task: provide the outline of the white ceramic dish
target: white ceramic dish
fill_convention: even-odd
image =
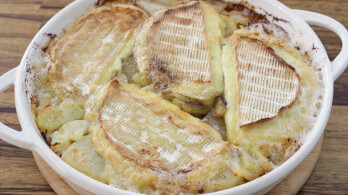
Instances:
[[[348,33],[345,27],[341,24],[333,19],[321,14],[306,11],[296,10],[292,10],[275,0],[249,0],[243,2],[253,6],[253,9],[257,12],[266,15],[268,19],[281,26],[288,32],[290,36],[313,59],[313,64],[318,67],[321,67],[320,76],[324,85],[323,101],[318,119],[301,148],[289,159],[279,167],[263,176],[245,184],[225,190],[214,193],[216,194],[263,194],[267,192],[286,177],[310,152],[316,144],[323,132],[328,120],[332,104],[333,90],[333,85],[334,81],[344,70],[348,64]],[[135,194],[130,192],[114,188],[91,178],[83,174],[71,167],[54,154],[43,139],[37,127],[30,108],[30,101],[32,90],[33,73],[30,67],[35,64],[43,46],[49,41],[48,33],[59,34],[65,26],[72,22],[83,14],[89,8],[95,4],[96,0],[78,0],[63,9],[42,27],[29,45],[25,53],[19,66],[11,70],[0,77],[0,93],[14,84],[15,88],[15,98],[16,108],[22,131],[16,131],[0,123],[0,138],[16,146],[37,152],[59,175],[77,191],[84,194]],[[342,50],[333,62],[329,61],[327,54],[322,44],[317,36],[307,23],[325,27],[335,32],[342,39]],[[242,0],[228,0],[239,3]]]

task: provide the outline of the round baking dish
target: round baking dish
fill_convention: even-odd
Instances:
[[[328,120],[332,104],[333,90],[333,85],[334,81],[344,70],[348,64],[348,33],[346,29],[342,24],[327,16],[307,11],[297,10],[293,10],[275,0],[226,0],[228,1],[243,4],[257,12],[264,15],[272,22],[276,23],[288,32],[293,41],[305,52],[312,58],[314,67],[323,86],[322,101],[321,109],[316,122],[300,149],[289,159],[280,166],[274,170],[253,181],[223,191],[215,192],[215,194],[263,194],[267,192],[280,182],[298,165],[299,165],[315,146],[323,132]],[[14,84],[15,88],[15,98],[16,108],[22,131],[16,131],[0,123],[0,138],[16,146],[37,152],[59,175],[77,191],[82,194],[136,194],[131,192],[120,190],[95,180],[83,174],[71,167],[62,160],[51,150],[42,137],[36,125],[35,120],[31,112],[31,100],[33,89],[33,84],[34,74],[31,67],[36,63],[40,55],[41,49],[47,44],[50,39],[50,34],[59,34],[66,26],[95,5],[96,0],[77,0],[63,9],[46,23],[37,34],[29,45],[21,61],[20,65],[0,77],[0,93]],[[342,40],[342,50],[334,61],[330,62],[326,52],[321,42],[308,23],[314,25],[321,26],[329,29],[336,33]]]

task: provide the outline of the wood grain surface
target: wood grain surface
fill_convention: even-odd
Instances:
[[[304,186],[300,190],[299,194],[348,194],[348,71],[347,69],[335,83],[335,92],[332,111],[328,124],[325,131],[323,145],[319,160],[311,176]],[[36,33],[45,23],[51,17],[63,7],[73,0],[0,0],[0,76],[18,65],[27,46]],[[36,165],[31,152],[15,147],[0,140],[0,194],[54,194],[54,193],[41,174]],[[348,27],[348,0],[282,0],[280,1],[292,8],[314,11],[330,16],[339,21]],[[15,109],[13,92],[13,88],[11,88],[0,94],[0,121],[9,126],[16,129],[20,129]],[[326,29],[314,27],[326,48],[331,60],[338,54],[341,48],[341,43],[338,37],[332,32]]]

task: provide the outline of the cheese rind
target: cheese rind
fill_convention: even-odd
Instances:
[[[224,96],[227,103],[227,110],[225,117],[228,138],[233,144],[245,149],[249,154],[255,158],[260,166],[258,172],[269,172],[282,163],[298,150],[301,145],[302,136],[311,129],[314,120],[313,116],[317,111],[317,100],[320,89],[314,70],[310,67],[308,59],[300,54],[296,49],[291,47],[285,42],[272,36],[261,34],[257,32],[243,29],[235,31],[233,36],[228,38],[223,49],[223,61],[225,84],[225,89]],[[296,71],[300,79],[300,87],[297,99],[293,104],[283,109],[278,115],[271,119],[261,121],[240,127],[238,109],[239,105],[238,64],[235,50],[236,46],[235,37],[248,37],[260,41],[264,44],[273,49],[276,55],[280,56],[286,63],[291,65]],[[256,178],[257,174],[249,176]]]
[[[274,53],[272,49],[266,46],[263,42],[247,37],[235,37],[234,41],[236,45],[235,49],[238,75],[238,97],[239,127],[257,122],[261,120],[272,118],[279,114],[280,110],[294,103],[298,95],[300,84],[300,80],[294,68],[288,64],[282,59]]]
[[[144,22],[147,14],[139,8],[129,5],[117,5],[113,7],[104,7],[94,10],[83,17],[73,24],[60,36],[51,44],[48,50],[51,60],[49,68],[48,80],[55,89],[56,96],[62,99],[73,96],[72,98],[82,99],[78,97],[86,97],[99,85],[110,80],[114,74],[122,69],[121,64],[121,60],[131,54],[131,49],[136,32],[136,28]]]
[[[138,65],[139,73],[134,76],[134,81],[142,86],[153,85],[153,87],[161,96],[177,105],[182,109],[193,114],[205,114],[209,109],[196,109],[200,104],[203,107],[211,108],[217,96],[222,94],[223,88],[223,75],[221,63],[221,50],[220,43],[223,38],[222,30],[225,28],[225,24],[217,12],[208,4],[202,2],[195,1],[178,5],[172,8],[157,12],[145,22],[136,40],[134,52]]]
[[[244,180],[239,176],[235,176],[231,164],[239,155],[232,156],[236,151],[228,141],[223,141],[219,133],[209,125],[181,110],[176,106],[147,90],[142,90],[131,84],[127,84],[117,80],[113,80],[105,88],[100,106],[98,110],[98,119],[93,128],[93,144],[95,148],[103,157],[111,162],[116,172],[130,179],[144,192],[151,189],[159,192],[168,190],[177,192],[186,191],[197,193],[204,185],[208,189],[214,183],[223,187],[222,183],[229,182],[229,185],[236,185]],[[224,172],[230,172],[225,176]]]

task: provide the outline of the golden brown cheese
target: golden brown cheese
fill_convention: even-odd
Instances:
[[[234,185],[243,181],[240,177],[236,177],[232,171],[232,161],[238,158],[238,153],[231,147],[229,142],[223,141],[219,133],[213,128],[205,123],[181,110],[176,106],[162,99],[157,95],[147,90],[139,90],[136,86],[114,80],[105,88],[98,114],[98,121],[93,130],[93,145],[102,156],[110,161],[117,172],[129,178],[141,188],[151,187],[155,191],[164,191],[173,190],[177,192],[189,190],[196,193],[206,185],[209,180],[217,185],[221,183],[234,181],[228,185]],[[232,158],[232,153],[237,153]]]
[[[300,146],[299,140],[301,140],[301,136],[312,127],[313,118],[313,114],[317,112],[316,103],[317,94],[319,87],[314,71],[309,67],[308,60],[304,57],[295,49],[291,47],[285,42],[274,37],[243,29],[244,30],[237,30],[232,37],[228,38],[224,47],[223,56],[223,62],[225,78],[225,99],[227,103],[227,111],[225,115],[225,120],[227,128],[228,139],[234,144],[244,148],[253,156],[255,156],[258,162],[261,166],[258,172],[266,171],[267,172],[273,169],[292,155]],[[274,50],[275,54],[282,58],[288,64],[294,68],[300,79],[300,87],[297,100],[290,106],[284,109],[275,117],[269,120],[260,121],[256,123],[240,127],[238,122],[239,118],[238,113],[239,102],[238,71],[238,64],[235,50],[237,46],[235,40],[241,37],[248,37],[260,41]]]
[[[234,40],[236,56],[238,80],[238,102],[239,126],[242,126],[258,122],[258,121],[275,117],[280,111],[282,109],[292,104],[296,100],[299,90],[300,80],[296,72],[292,66],[288,65],[285,61],[275,54],[273,50],[266,46],[263,42],[250,38],[236,36]]]
[[[203,2],[194,1],[185,4],[181,4],[172,8],[160,11],[155,14],[146,21],[136,40],[134,51],[140,73],[135,75],[134,80],[143,86],[153,84],[155,91],[159,92],[165,98],[177,105],[184,110],[194,114],[205,114],[213,104],[216,97],[222,93],[223,89],[223,76],[221,64],[221,53],[220,42],[223,38],[222,31],[224,24],[217,12],[209,5]],[[205,109],[195,109],[195,106],[205,107]]]
[[[199,3],[197,2],[186,6],[181,6],[176,9],[169,9],[159,18],[153,22],[148,37],[148,46],[150,61],[150,69],[163,71],[170,81],[171,80],[178,82],[192,81],[195,82],[211,82],[210,57],[204,31],[204,22],[203,11]],[[149,79],[158,80],[155,78],[151,78]]]
[[[80,19],[74,24],[53,43],[48,50],[51,60],[48,79],[52,84],[52,87],[56,89],[56,92],[59,97],[66,97],[70,94],[86,96],[90,93],[94,85],[102,84],[104,82],[109,81],[116,72],[121,70],[121,59],[130,54],[122,54],[122,50],[128,45],[132,45],[135,29],[143,22],[146,17],[145,13],[137,7],[125,5],[117,5],[114,7],[103,7],[95,10]]]
[[[133,191],[131,187],[134,186],[131,181],[119,174],[117,174],[111,165],[111,163],[100,156],[95,150],[91,142],[92,135],[87,135],[82,137],[78,140],[70,145],[68,148],[63,151],[62,155],[62,159],[71,166],[90,177],[105,183],[112,185],[121,189],[127,189]]]
[[[71,166],[89,176],[93,178],[102,181],[106,182],[104,181],[106,180],[103,174],[103,173],[105,169],[105,161],[94,149],[91,143],[91,135],[88,135],[70,145],[62,154],[62,159]]]

